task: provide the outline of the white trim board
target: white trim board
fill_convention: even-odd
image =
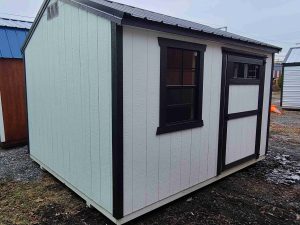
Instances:
[[[46,170],[55,177],[86,201],[87,205],[91,205],[99,211],[105,216],[117,225],[120,225],[128,222],[134,219],[147,213],[163,206],[173,201],[193,192],[198,190],[223,178],[241,170],[266,158],[262,156],[258,159],[254,159],[235,167],[223,172],[221,175],[217,176],[205,181],[187,189],[176,194],[166,198],[146,207],[123,217],[122,219],[118,220],[113,217],[110,213],[88,197],[67,181],[37,159],[34,156],[30,155],[31,159],[38,163],[41,167],[41,168]]]
[[[4,124],[3,113],[2,106],[1,91],[0,93],[0,140],[1,142],[5,142],[6,141],[5,134]]]

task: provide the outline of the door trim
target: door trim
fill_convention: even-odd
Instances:
[[[220,104],[219,127],[218,155],[217,171],[217,175],[219,175],[224,171],[233,167],[241,164],[252,159],[259,158],[260,151],[261,133],[261,127],[263,107],[264,88],[265,78],[265,69],[266,57],[259,55],[256,56],[251,53],[249,54],[242,52],[240,53],[235,50],[230,51],[228,48],[224,49],[223,48],[222,65],[221,92],[220,97]],[[263,62],[259,72],[261,73],[259,82],[249,82],[249,84],[255,84],[259,85],[258,103],[258,107],[256,110],[252,110],[243,112],[228,114],[229,92],[229,86],[238,83],[232,83],[232,79],[228,75],[226,72],[227,71],[228,57],[230,55],[239,56],[243,57],[254,58]],[[228,120],[251,116],[254,116],[257,115],[256,135],[255,140],[255,152],[251,155],[228,164],[225,163],[226,157],[227,128]],[[241,82],[240,85],[247,84],[247,82]]]

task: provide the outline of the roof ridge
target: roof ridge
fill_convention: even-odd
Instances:
[[[32,21],[22,20],[10,18],[2,17],[0,17],[0,19],[14,21],[22,22],[33,23]]]

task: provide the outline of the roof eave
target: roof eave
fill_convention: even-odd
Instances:
[[[134,17],[128,14],[125,14],[122,21],[122,25],[126,25],[131,26],[138,27],[146,29],[155,30],[163,32],[176,34],[186,36],[216,41],[228,44],[238,45],[241,47],[246,47],[261,50],[270,53],[278,53],[283,49],[275,46],[270,46],[252,43],[232,38],[229,38],[211,33],[211,34],[201,31],[171,25],[160,22],[152,21],[145,19]]]

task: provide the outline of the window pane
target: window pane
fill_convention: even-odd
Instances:
[[[196,62],[198,53],[195,51],[189,51],[185,50],[184,52],[183,50],[183,67],[188,69],[195,68],[196,68]]]
[[[169,85],[181,85],[182,81],[181,80],[181,70],[172,69],[168,69],[167,73],[166,84]]]
[[[168,68],[178,68],[176,69],[182,68],[182,51],[181,49],[169,48],[167,50],[167,64]]]
[[[167,105],[181,104],[185,104],[190,103],[190,104],[194,102],[194,94],[195,90],[192,88],[168,88],[167,93]]]
[[[245,76],[245,71],[244,64],[240,63],[234,63],[233,66],[233,78],[244,78]]]
[[[195,85],[195,70],[184,70],[183,75],[183,85]]]
[[[248,77],[246,78],[253,79],[259,79],[259,75],[260,67],[259,65],[249,64],[248,67]]]
[[[193,106],[191,105],[187,105],[183,106],[172,106],[167,107],[167,122],[168,124],[173,123],[185,121],[192,120],[194,120],[193,110]]]

